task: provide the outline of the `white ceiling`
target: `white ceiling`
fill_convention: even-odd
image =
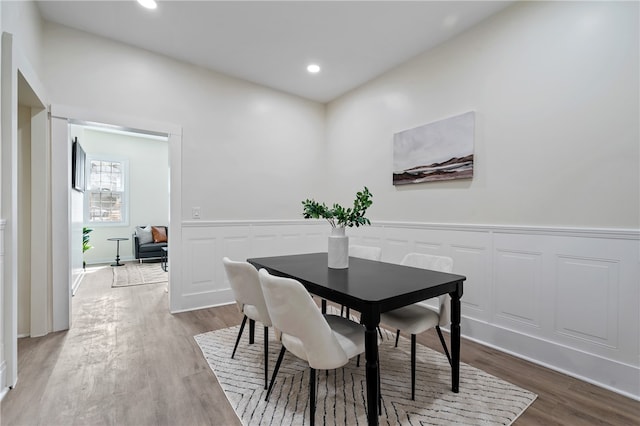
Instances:
[[[43,19],[102,36],[316,101],[328,102],[394,67],[460,33],[509,5],[508,1],[160,1],[157,10],[145,10],[133,0],[122,1],[37,1]],[[319,74],[311,75],[305,71],[309,62],[317,62],[323,69]]]

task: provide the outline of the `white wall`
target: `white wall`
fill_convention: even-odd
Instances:
[[[71,226],[70,239],[71,243],[70,254],[72,290],[74,295],[77,290],[83,277],[83,263],[82,240],[83,236],[82,229],[84,225],[83,220],[84,193],[70,189],[70,222]],[[84,141],[84,128],[76,125],[69,125],[69,137],[66,142],[69,147],[69,152],[72,152],[73,141],[77,137],[79,141]]]
[[[83,217],[83,209],[84,195],[77,191],[71,191],[70,195],[71,203],[70,211],[71,233],[70,237],[71,245],[71,251],[70,255],[71,259],[71,277],[74,293],[82,277],[83,271],[82,239]]]
[[[44,53],[45,83],[49,89],[52,103],[127,115],[182,125],[182,213],[185,218],[191,217],[191,207],[201,207],[201,219],[232,219],[297,217],[300,213],[300,201],[308,195],[310,188],[324,189],[324,109],[322,105],[166,58],[162,56],[47,22],[44,29],[45,45]]]
[[[637,2],[522,2],[508,8],[491,19],[433,50],[423,54],[329,104],[327,110],[327,135],[330,191],[338,199],[350,199],[356,187],[367,184],[375,196],[371,214],[373,219],[452,223],[506,224],[638,228],[640,224],[639,101],[639,43]],[[472,180],[396,186],[391,185],[393,133],[471,110],[476,111],[475,154],[475,174]]]
[[[94,231],[90,235],[90,242],[93,248],[83,254],[87,263],[111,263],[115,260],[116,242],[106,240],[113,237],[125,237],[131,240],[120,242],[120,256],[122,260],[130,260],[134,257],[131,238],[136,225],[167,225],[169,220],[169,199],[168,146],[167,142],[129,135],[117,134],[85,129],[83,139],[79,139],[89,159],[93,156],[104,159],[125,160],[128,166],[129,215],[127,224],[123,226],[103,225],[96,223],[84,223]]]
[[[17,49],[27,58],[37,75],[42,75],[42,21],[34,1],[10,1],[0,0],[2,31],[13,34]]]

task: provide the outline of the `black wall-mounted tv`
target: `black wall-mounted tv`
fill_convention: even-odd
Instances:
[[[73,142],[72,147],[72,188],[78,191],[83,192],[85,191],[85,166],[86,156],[85,152],[76,137]]]

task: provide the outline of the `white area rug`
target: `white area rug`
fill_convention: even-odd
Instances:
[[[113,280],[112,287],[123,287],[141,285],[147,284],[166,283],[168,282],[168,273],[161,268],[160,263],[143,263],[141,264],[136,262],[134,263],[126,263],[122,266],[116,267],[112,267],[113,271]]]
[[[416,400],[411,401],[410,372],[410,340],[401,337],[398,347],[394,347],[394,335],[383,330],[384,340],[379,346],[381,374],[382,414],[379,418],[381,425],[510,425],[536,399],[537,395],[463,363],[460,364],[460,394],[451,393],[451,369],[445,356],[422,345],[417,344],[416,381]],[[255,343],[248,345],[248,329],[245,330],[234,359],[230,359],[239,326],[200,334],[194,337],[239,418],[246,425],[298,425],[309,424],[308,393],[308,365],[290,353],[286,353],[269,401],[265,403],[262,325],[256,324]],[[330,372],[318,371],[316,423],[322,425],[366,425],[366,394],[364,358],[358,368],[354,359],[344,367]],[[269,374],[270,379],[280,348],[270,329]]]

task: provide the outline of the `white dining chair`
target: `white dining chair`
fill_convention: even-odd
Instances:
[[[396,339],[395,344],[397,348],[400,329],[411,335],[411,371],[412,401],[415,397],[416,335],[432,328],[436,330],[450,365],[452,361],[441,331],[440,326],[450,324],[450,296],[446,294],[438,297],[438,311],[422,302],[417,303],[380,314],[381,323],[396,329]],[[442,272],[452,272],[453,264],[453,259],[449,257],[417,253],[408,253],[401,262],[402,265]]]
[[[316,397],[316,369],[326,370],[339,368],[347,364],[351,358],[363,353],[365,349],[364,327],[355,322],[337,315],[323,315],[319,308],[303,285],[296,280],[271,275],[264,269],[260,269],[259,274],[266,303],[276,335],[282,345],[265,400],[269,398],[281,363],[287,350],[308,363],[310,372],[309,387],[310,424],[314,426]]]
[[[355,257],[369,260],[380,261],[382,256],[382,249],[379,247],[371,246],[353,245],[349,245],[349,255]]]
[[[231,357],[233,360],[247,320],[250,319],[250,339],[249,343],[253,345],[253,332],[256,321],[262,323],[264,328],[264,377],[265,381],[264,388],[267,389],[268,379],[268,339],[269,333],[268,328],[272,326],[272,322],[268,312],[258,274],[256,268],[247,262],[232,261],[228,257],[224,257],[223,262],[226,273],[239,310],[244,315]]]

